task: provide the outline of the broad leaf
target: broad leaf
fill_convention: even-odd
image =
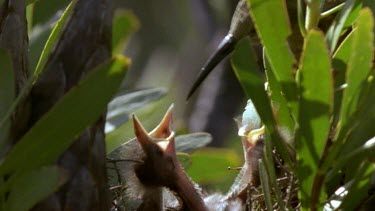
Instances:
[[[126,72],[129,61],[122,57],[117,57],[98,67],[87,75],[77,86],[72,88],[59,102],[34,125],[13,148],[4,160],[0,167],[0,175],[4,175],[22,169],[31,169],[43,165],[51,163],[72,144],[74,138],[82,132],[85,128],[96,120],[102,114],[111,98],[117,90]],[[47,144],[47,148],[43,147]]]
[[[11,176],[11,179],[8,180],[12,182],[10,187],[9,194],[6,202],[4,206],[4,210],[13,211],[25,211],[29,210],[41,200],[45,198],[49,195],[58,190],[58,188],[66,182],[67,176],[65,172],[60,169],[56,166],[49,166],[40,168],[30,171],[17,173]]]
[[[192,166],[187,170],[187,174],[191,177],[193,181],[197,182],[203,185],[214,184],[218,185],[220,183],[222,184],[229,181],[233,181],[236,176],[239,173],[235,171],[228,171],[227,169],[229,166],[236,167],[241,165],[240,158],[237,153],[231,150],[225,149],[209,148],[205,148],[197,151],[191,154]],[[227,188],[231,185],[227,183],[228,187]]]
[[[296,97],[295,92],[295,86],[293,72],[293,64],[295,63],[295,59],[288,44],[287,39],[291,34],[290,24],[288,18],[287,8],[284,0],[266,0],[268,1],[260,0],[248,0],[253,21],[258,34],[261,40],[275,76],[281,85],[282,89],[292,108],[295,108],[294,102]]]
[[[333,103],[333,83],[329,53],[322,32],[312,30],[308,35],[306,39],[303,53],[301,59],[301,66],[298,75],[298,83],[300,96],[300,100],[298,120],[299,128],[296,135],[297,147],[297,153],[298,167],[297,174],[299,181],[299,197],[301,201],[302,209],[307,209],[313,203],[318,201],[310,202],[313,189],[314,179],[318,172],[318,166],[329,135],[332,109]]]
[[[275,114],[275,118],[276,124],[281,136],[287,143],[292,144],[292,139],[293,133],[295,126],[294,120],[292,118],[291,111],[289,107],[288,108],[288,103],[282,93],[281,85],[277,80],[271,67],[269,64],[267,57],[264,52],[263,57],[265,67],[265,71],[267,79],[267,92],[270,97],[271,101],[272,109],[276,115]]]

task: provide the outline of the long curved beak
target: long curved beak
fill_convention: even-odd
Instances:
[[[238,40],[231,34],[227,34],[229,35],[225,36],[214,53],[205,64],[201,70],[198,76],[190,90],[187,96],[186,100],[188,100],[194,93],[200,85],[205,79],[208,75],[216,66],[221,61],[234,50],[234,48]]]

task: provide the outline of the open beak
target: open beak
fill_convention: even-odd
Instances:
[[[175,155],[175,147],[174,138],[175,134],[171,127],[172,123],[172,119],[173,103],[167,111],[162,120],[159,124],[152,132],[148,133],[144,128],[141,123],[135,115],[132,116],[133,120],[134,130],[137,139],[146,155],[154,152],[154,148],[157,147],[161,148],[165,155]]]

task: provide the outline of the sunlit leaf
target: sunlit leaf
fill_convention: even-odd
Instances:
[[[329,53],[322,33],[318,31],[311,31],[308,35],[306,39],[303,53],[301,57],[301,66],[298,75],[298,83],[300,95],[300,100],[298,120],[299,128],[296,135],[298,168],[299,192],[302,208],[306,209],[314,202],[310,202],[312,193],[312,188],[320,160],[329,135],[332,109],[333,103],[333,81]]]
[[[285,1],[281,0],[266,1],[262,0],[248,0],[253,21],[258,34],[261,40],[275,76],[281,85],[284,94],[292,108],[292,112],[296,112],[294,110],[296,101],[294,77],[293,74],[293,64],[295,63],[295,59],[288,45],[287,39],[291,34],[291,30]]]
[[[36,77],[35,80],[39,76],[47,62],[49,54],[50,54],[53,49],[54,46],[57,41],[57,38],[61,35],[62,31],[63,28],[66,22],[73,12],[74,7],[76,2],[78,1],[74,0],[67,6],[67,7],[58,21],[52,30],[50,35],[44,46],[43,50],[41,54],[33,75]]]
[[[56,166],[47,166],[49,167],[44,167],[30,171],[17,173],[14,175],[12,175],[10,181],[13,183],[10,187],[9,194],[6,202],[4,206],[4,210],[13,211],[25,211],[29,210],[41,200],[45,198],[52,193],[58,190],[58,188],[66,182],[67,178],[67,174],[61,169]]]
[[[80,134],[86,127],[92,123],[102,114],[111,98],[117,90],[126,72],[129,61],[124,58],[119,56],[98,67],[87,75],[78,85],[74,87],[47,113],[34,125],[13,148],[4,160],[0,167],[0,175],[4,175],[22,169],[29,169],[53,162],[62,153],[70,146],[76,136]],[[41,147],[47,143],[49,148]]]

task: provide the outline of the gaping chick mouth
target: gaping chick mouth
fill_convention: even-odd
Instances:
[[[159,147],[166,155],[175,156],[175,145],[174,141],[175,133],[171,128],[172,127],[173,107],[173,103],[169,108],[161,121],[157,127],[149,133],[145,130],[141,123],[135,115],[133,115],[134,131],[138,141],[146,155],[154,152],[155,147]]]

